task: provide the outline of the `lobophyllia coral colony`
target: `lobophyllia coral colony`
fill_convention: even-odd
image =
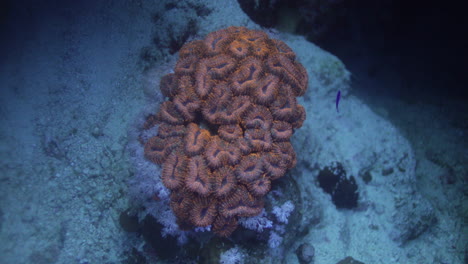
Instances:
[[[270,190],[271,182],[283,176],[288,169],[295,166],[296,158],[290,139],[295,129],[301,127],[305,117],[305,109],[296,102],[296,97],[303,95],[307,89],[308,77],[305,69],[295,58],[294,52],[282,41],[271,39],[264,32],[240,27],[231,27],[208,34],[204,40],[197,40],[186,44],[181,48],[174,72],[166,75],[160,81],[160,91],[169,99],[160,105],[159,113],[147,117],[144,129],[150,129],[158,125],[158,134],[147,141],[144,147],[145,157],[151,161],[162,166],[162,182],[171,192],[170,206],[177,218],[179,227],[183,229],[211,226],[211,231],[220,236],[228,236],[236,229],[238,218],[258,215],[263,209],[263,198]]]

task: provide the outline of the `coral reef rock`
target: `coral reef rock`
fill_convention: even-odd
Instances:
[[[295,252],[298,258],[300,264],[309,264],[314,263],[315,249],[311,244],[307,243],[303,243],[297,248]]]
[[[182,229],[211,226],[211,230],[219,236],[228,236],[237,228],[237,218],[255,216],[263,210],[263,197],[269,192],[272,181],[281,177],[296,164],[295,152],[289,140],[295,129],[301,127],[305,117],[305,109],[296,102],[296,97],[303,95],[307,89],[308,77],[306,70],[296,59],[293,51],[282,41],[271,39],[264,32],[240,27],[230,27],[209,34],[204,40],[197,40],[186,44],[179,50],[179,58],[173,73],[165,75],[160,81],[160,90],[168,100],[162,103],[157,114],[148,116],[144,129],[158,128],[158,134],[144,142],[145,158],[162,166],[162,181],[171,192],[171,207]]]

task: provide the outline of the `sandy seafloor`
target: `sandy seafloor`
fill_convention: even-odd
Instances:
[[[205,1],[189,0],[161,15],[160,11],[167,7],[163,1],[59,1],[45,6],[38,1],[16,2],[1,27],[0,92],[0,263],[121,263],[130,249],[144,241],[123,231],[119,224],[119,214],[128,208],[127,181],[134,173],[126,149],[129,131],[137,115],[145,106],[158,78],[169,71],[176,57],[169,52],[170,34],[177,36],[190,18],[196,21],[199,36],[232,25],[259,28],[241,10],[236,1]],[[466,182],[468,169],[466,101],[436,102],[428,100],[410,101],[403,97],[361,93],[358,86],[374,86],[382,91],[395,85],[428,85],[410,74],[403,76],[390,65],[381,67],[378,74],[371,79],[364,73],[371,62],[379,59],[371,48],[366,48],[366,58],[343,66],[339,59],[297,36],[275,34],[293,48],[310,74],[309,91],[301,101],[307,111],[307,120],[293,140],[299,161],[292,173],[302,187],[303,195],[310,195],[320,210],[320,222],[310,225],[308,234],[298,239],[295,247],[306,241],[315,247],[315,264],[336,263],[348,255],[365,263],[464,263],[467,228]],[[357,177],[360,194],[359,210],[337,210],[313,178],[318,169],[331,161],[341,161],[350,174],[357,175],[367,167],[373,179],[368,185]],[[400,243],[398,239],[406,222],[428,226],[413,239]],[[285,252],[285,263],[299,263],[293,248]],[[393,166],[403,168],[405,172],[382,175],[382,171]],[[339,114],[335,109],[336,90],[343,90]],[[211,12],[196,12],[193,6],[203,6]],[[153,55],[142,58],[142,49]],[[159,35],[159,42],[153,43],[155,35]],[[429,224],[424,222],[426,216],[432,219]],[[305,215],[316,208],[300,212]],[[156,21],[155,14],[160,14],[160,19]]]

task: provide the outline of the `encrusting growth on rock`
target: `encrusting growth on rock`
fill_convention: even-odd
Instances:
[[[146,159],[162,166],[162,182],[171,192],[171,206],[181,228],[205,227],[211,225],[214,233],[220,236],[228,236],[236,229],[238,218],[255,216],[263,210],[263,196],[269,192],[272,181],[281,177],[296,164],[294,149],[289,141],[295,129],[301,127],[305,117],[305,109],[297,104],[296,97],[304,94],[307,88],[308,78],[305,68],[295,59],[295,53],[282,41],[270,39],[264,32],[240,27],[231,27],[210,33],[205,39],[186,43],[179,52],[179,58],[173,73],[163,76],[160,83],[160,90],[168,100],[162,103],[157,114],[148,116],[144,128],[149,130],[157,124],[158,134],[146,141],[144,150]]]

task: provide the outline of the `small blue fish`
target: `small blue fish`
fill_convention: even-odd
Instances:
[[[336,97],[336,111],[339,112],[339,111],[338,107],[341,96],[341,91],[339,90]]]

